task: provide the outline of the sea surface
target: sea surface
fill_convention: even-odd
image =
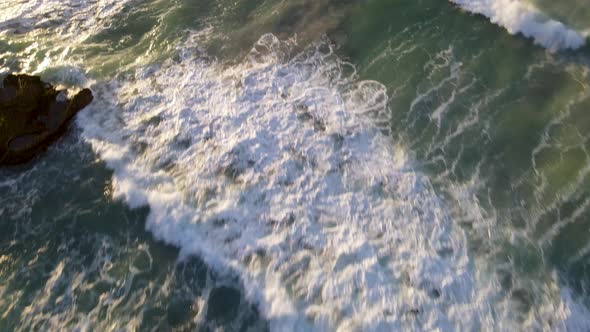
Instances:
[[[579,0],[0,0],[0,78],[12,72],[35,74],[72,92],[88,86],[96,100],[78,115],[66,137],[28,165],[0,169],[0,331],[590,331],[590,55],[590,2]]]

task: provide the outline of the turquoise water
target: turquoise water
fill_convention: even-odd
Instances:
[[[96,101],[80,114],[67,136],[31,164],[0,170],[0,330],[210,330],[241,331],[278,330],[360,331],[369,330],[588,330],[588,271],[589,170],[590,49],[587,43],[590,7],[582,1],[440,0],[307,1],[241,0],[237,1],[59,0],[22,2],[10,1],[0,11],[0,73],[29,72],[72,89],[91,87]]]

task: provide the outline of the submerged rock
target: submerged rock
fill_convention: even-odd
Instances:
[[[3,80],[3,85],[0,89],[0,165],[12,165],[27,162],[43,151],[65,133],[72,118],[93,100],[93,96],[89,88],[81,91],[71,99],[67,99],[65,91],[56,90],[52,85],[44,82],[37,76],[21,75],[9,75]]]

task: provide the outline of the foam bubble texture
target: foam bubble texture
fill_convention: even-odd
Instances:
[[[463,324],[461,315],[444,315],[445,304],[460,299],[469,302],[471,283],[463,236],[446,218],[427,180],[410,168],[402,150],[393,148],[392,142],[373,123],[388,122],[387,95],[384,87],[375,81],[355,82],[353,66],[336,59],[326,41],[316,49],[283,64],[280,58],[282,44],[272,35],[263,37],[243,65],[226,68],[202,60],[189,59],[139,71],[132,80],[117,88],[113,97],[121,103],[121,111],[98,102],[80,121],[86,137],[115,171],[115,194],[136,206],[146,204],[152,208],[147,225],[157,237],[179,246],[186,252],[203,254],[213,264],[230,266],[242,271],[254,296],[259,298],[265,312],[277,326],[299,327],[310,324],[321,329],[343,328],[416,327],[416,316],[425,315],[432,326]],[[114,84],[97,91],[101,101]]]
[[[500,286],[491,276],[478,276],[467,252],[467,241],[463,231],[453,223],[425,176],[415,171],[403,149],[396,146],[387,133],[390,116],[386,88],[378,82],[358,80],[353,66],[336,57],[326,39],[294,58],[286,57],[292,47],[270,35],[264,35],[243,62],[228,66],[209,59],[198,50],[198,41],[186,42],[178,59],[144,68],[106,84],[95,84],[96,102],[77,118],[85,138],[114,171],[114,196],[134,206],[150,205],[147,228],[158,238],[181,248],[184,254],[198,254],[215,269],[238,271],[249,297],[257,303],[274,330],[332,330],[347,331],[519,329],[516,322],[510,304],[496,303]],[[571,317],[569,307],[561,302],[558,287],[543,301],[549,309],[561,304],[560,310],[547,310],[531,319],[532,328],[554,328]]]
[[[113,17],[120,13],[129,5],[140,0],[29,0],[5,3],[0,10],[0,31],[7,30],[21,33],[27,31],[39,29],[48,29],[54,31],[59,35],[70,40],[82,41],[109,27],[112,22]]]

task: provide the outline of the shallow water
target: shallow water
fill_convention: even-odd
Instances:
[[[589,6],[581,1],[560,2],[495,0],[243,1],[58,0],[38,2],[10,1],[0,12],[0,73],[25,71],[72,88],[91,87],[96,101],[79,115],[69,135],[30,165],[0,170],[0,329],[161,330],[436,330],[589,330],[587,294],[589,173],[587,110],[590,106],[589,47],[586,41]]]

